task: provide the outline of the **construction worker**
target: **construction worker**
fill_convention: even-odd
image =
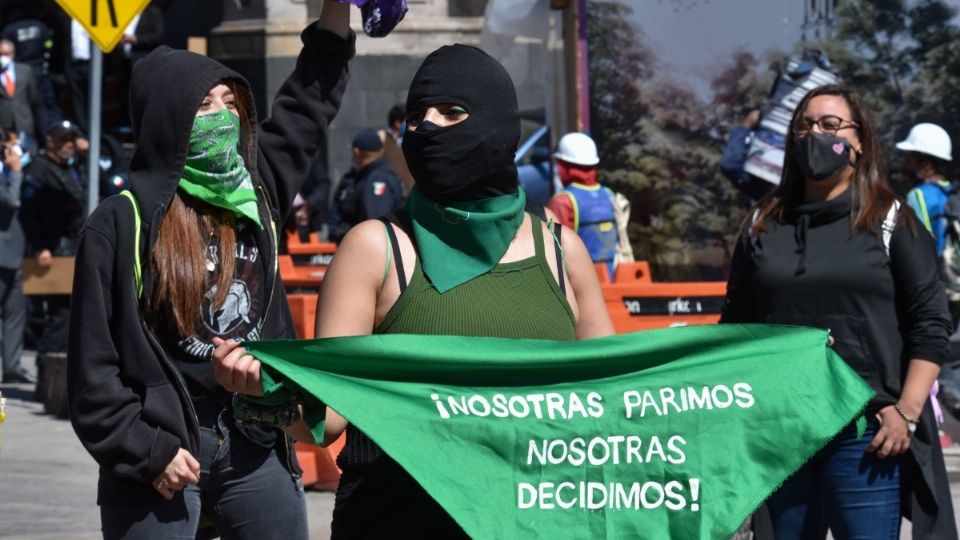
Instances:
[[[616,262],[625,258],[618,256],[622,243],[629,247],[625,234],[626,220],[623,215],[629,216],[629,204],[624,197],[618,195],[608,188],[598,183],[596,167],[599,161],[596,145],[587,134],[573,132],[563,136],[554,155],[557,165],[558,174],[564,188],[551,199],[549,207],[558,217],[559,222],[575,230],[584,242],[594,263],[606,263],[611,279],[614,275]],[[628,257],[632,261],[632,251]]]
[[[907,193],[907,202],[926,227],[936,239],[938,255],[942,255],[944,249],[947,219],[946,207],[951,190],[951,185],[940,172],[943,162],[952,161],[952,148],[950,136],[942,127],[931,123],[921,123],[912,127],[906,139],[896,144],[897,149],[906,152],[903,169],[905,173],[914,177],[918,184]]]

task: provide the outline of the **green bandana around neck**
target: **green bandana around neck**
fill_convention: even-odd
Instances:
[[[827,344],[826,330],[794,327],[733,324],[662,329],[573,342],[396,334],[314,340],[247,342],[244,346],[263,363],[261,378],[265,404],[285,403],[293,394],[302,398],[303,415],[317,441],[323,438],[326,405],[337,411],[399,463],[472,538],[582,538],[727,539],[779,485],[861,414],[874,392]]]
[[[257,199],[251,176],[239,151],[240,120],[236,115],[225,109],[218,112],[196,117],[191,133],[183,175],[179,182],[179,188],[189,195],[214,206],[232,211],[239,216],[248,218],[263,229],[258,210]]]
[[[524,219],[525,193],[521,188],[518,193],[446,205],[433,201],[414,186],[407,201],[406,209],[411,219],[419,257],[424,272],[439,293],[444,293],[491,270],[497,265],[511,243]]]

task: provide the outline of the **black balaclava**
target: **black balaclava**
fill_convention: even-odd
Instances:
[[[441,128],[429,122],[422,122],[416,130],[407,130],[403,140],[402,147],[406,162],[420,191],[435,201],[447,203],[477,200],[517,192],[519,184],[514,158],[520,135],[520,121],[516,93],[511,79],[502,65],[478,48],[460,44],[442,47],[429,55],[416,73],[410,87],[406,104],[408,114],[432,105],[448,103],[464,107],[469,114],[467,119],[457,124]]]

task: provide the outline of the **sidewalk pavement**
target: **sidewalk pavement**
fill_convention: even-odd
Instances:
[[[97,466],[76,437],[68,420],[43,413],[43,405],[31,400],[33,386],[24,384],[0,384],[0,391],[6,399],[6,421],[0,425],[0,532],[0,539],[33,540],[93,540],[101,538],[99,509],[96,504]],[[324,539],[330,536],[330,521],[333,505],[333,494],[328,492],[307,491],[308,520],[311,539]],[[23,362],[28,371],[34,373],[34,358],[32,352]]]
[[[68,421],[44,414],[42,404],[31,401],[32,386],[20,384],[0,385],[0,391],[7,400],[5,421],[0,428],[0,539],[49,540],[69,538],[75,540],[99,540],[99,514],[96,502],[97,466],[79,443]],[[307,491],[307,505],[311,539],[329,539],[329,527],[333,504],[333,494],[328,492]],[[954,446],[948,453],[954,508],[960,510],[960,447]],[[960,425],[954,422],[946,427],[960,440]],[[25,368],[33,372],[33,354],[24,359]],[[909,523],[905,522],[902,539],[910,539]]]

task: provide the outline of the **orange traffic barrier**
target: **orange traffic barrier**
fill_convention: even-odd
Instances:
[[[634,283],[638,282],[645,283],[653,283],[649,262],[645,261],[634,261],[630,262],[624,262],[617,265],[614,280],[615,283],[628,282]]]
[[[279,255],[278,259],[278,263],[280,275],[286,287],[297,289],[318,289],[322,281],[326,271],[327,265],[294,265],[291,255]]]
[[[645,261],[618,264],[614,283],[602,284],[604,299],[616,332],[623,333],[664,327],[700,324],[715,324],[719,318],[726,290],[726,282],[653,282],[649,264]]]
[[[293,290],[304,289],[308,292],[290,292],[287,296],[297,336],[301,339],[311,339],[315,337],[315,325],[318,294],[318,289],[326,272],[326,264],[316,265],[295,265],[291,255],[280,255],[278,261],[278,270],[286,287]],[[295,448],[297,459],[303,472],[302,481],[304,486],[314,489],[334,491],[339,483],[340,471],[336,464],[336,458],[346,441],[343,435],[327,448],[297,442]],[[291,253],[295,253],[295,248],[302,250],[298,254],[332,254],[335,250],[335,244],[327,244],[323,251],[302,251],[308,249],[312,250],[325,244],[300,244],[297,236],[297,246],[289,245]]]
[[[303,472],[302,481],[304,486],[319,490],[330,491],[336,491],[341,471],[336,464],[336,459],[345,444],[345,434],[342,434],[337,440],[326,448],[298,442],[294,445],[298,461]]]
[[[299,234],[295,231],[289,231],[287,234],[287,250],[290,255],[329,255],[330,257],[323,260],[322,264],[329,264],[329,260],[335,252],[337,245],[331,242],[320,242],[316,232],[310,233],[308,242],[301,241]]]
[[[317,294],[301,293],[289,293],[287,296],[297,336],[301,339],[313,339],[315,336],[315,327],[317,304],[318,298]]]
[[[611,283],[611,279],[606,263],[595,263],[594,267],[598,280],[602,286],[608,285]]]

